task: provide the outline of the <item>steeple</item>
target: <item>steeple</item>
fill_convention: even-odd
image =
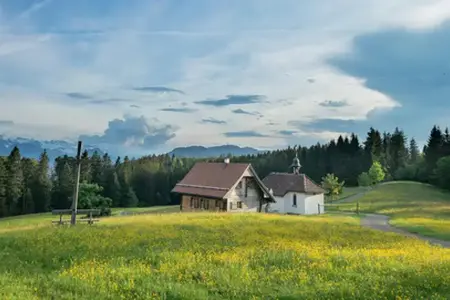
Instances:
[[[293,175],[294,174],[299,174],[301,166],[298,156],[297,151],[294,160],[293,158],[293,162],[290,167],[291,168],[292,168]]]

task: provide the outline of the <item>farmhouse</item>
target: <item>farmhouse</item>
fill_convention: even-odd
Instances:
[[[272,173],[263,179],[263,183],[271,192],[275,199],[275,203],[268,204],[267,212],[272,212],[292,214],[316,214],[324,212],[324,190],[310,179],[307,175],[299,173],[301,166],[297,154],[291,166],[293,173]]]
[[[270,202],[275,202],[274,198],[269,191],[264,185],[250,164],[246,163],[230,163],[229,159],[225,159],[223,163],[198,162],[179,183],[177,183],[172,192],[180,194],[182,198],[180,208],[183,211],[196,211],[200,210],[238,212],[261,212],[264,206]]]

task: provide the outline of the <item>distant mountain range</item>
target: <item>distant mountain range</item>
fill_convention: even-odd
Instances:
[[[211,157],[217,157],[230,155],[235,156],[246,155],[250,155],[259,153],[260,151],[254,148],[248,147],[241,147],[234,145],[223,145],[221,146],[215,146],[211,147],[197,146],[179,147],[172,150],[169,154],[178,157],[206,158]]]
[[[76,155],[77,144],[68,142],[67,141],[57,140],[41,141],[32,139],[24,138],[6,138],[0,135],[0,156],[5,156],[9,155],[13,148],[16,146],[19,148],[22,156],[32,158],[38,158],[45,149],[46,149],[51,162],[57,157],[65,155],[74,156]],[[83,145],[83,149],[87,149],[89,153],[92,153],[97,150],[100,154],[104,153],[101,150],[95,147],[87,145]]]
[[[8,156],[15,146],[19,147],[22,156],[37,159],[45,149],[46,150],[51,161],[53,161],[56,157],[66,155],[75,156],[77,144],[61,140],[53,140],[43,141],[25,138],[7,138],[1,135],[0,136],[0,156]],[[198,146],[179,147],[172,150],[169,154],[178,157],[204,158],[225,156],[229,155],[236,156],[254,154],[261,152],[255,148],[247,147],[241,147],[234,145],[223,145],[221,146],[208,147]],[[87,145],[83,145],[83,149],[87,149],[90,154],[97,150],[101,155],[105,152],[98,147]],[[127,154],[132,157],[133,153]]]

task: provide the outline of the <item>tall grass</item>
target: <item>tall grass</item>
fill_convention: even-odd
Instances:
[[[30,230],[17,230],[0,233],[0,299],[269,299],[450,299],[450,251],[428,245],[416,240],[361,228],[356,218],[329,216],[304,217],[251,214],[178,213],[176,214],[105,218],[96,226],[56,227],[47,225]]]

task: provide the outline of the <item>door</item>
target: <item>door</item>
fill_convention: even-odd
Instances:
[[[227,211],[227,207],[228,209],[227,204],[227,200],[225,200],[227,199],[223,200],[222,205],[222,209],[223,211]]]

